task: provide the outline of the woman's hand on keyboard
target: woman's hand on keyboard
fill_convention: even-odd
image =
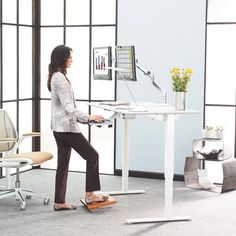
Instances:
[[[104,121],[104,117],[100,115],[90,115],[88,120],[90,121],[94,121],[99,123]]]

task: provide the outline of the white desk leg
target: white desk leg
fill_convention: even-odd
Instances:
[[[165,185],[165,217],[170,217],[172,214],[173,191],[173,187],[174,167],[174,128],[175,117],[173,116],[167,116],[165,122],[165,136],[164,159],[165,163],[164,167]]]
[[[128,190],[128,184],[129,166],[129,159],[128,161],[129,153],[129,128],[128,119],[124,119],[123,139],[122,150],[122,190],[123,192],[127,192]]]
[[[123,140],[122,147],[122,190],[120,191],[116,191],[106,192],[107,194],[112,195],[117,195],[134,194],[145,193],[145,190],[128,190],[129,164],[129,120],[127,119],[123,119],[124,123],[123,132],[123,137],[122,142]]]
[[[127,219],[126,222],[130,224],[139,223],[149,223],[160,222],[181,221],[187,221],[192,219],[188,216],[184,216],[174,217],[172,215],[173,193],[173,188],[174,166],[174,141],[175,119],[175,115],[169,114],[171,115],[166,115],[165,120],[165,144],[164,151],[165,165],[164,169],[165,183],[165,210],[164,217],[153,218],[133,219]]]

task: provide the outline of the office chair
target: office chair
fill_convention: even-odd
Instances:
[[[2,157],[0,157],[0,167],[6,168],[6,186],[0,190],[0,199],[7,198],[5,197],[15,196],[17,201],[18,199],[21,203],[20,210],[25,210],[26,204],[26,199],[30,199],[34,195],[40,196],[44,198],[44,204],[47,205],[49,204],[50,200],[48,197],[30,190],[22,189],[20,185],[20,168],[29,165],[33,166],[35,165],[39,165],[44,162],[52,159],[53,155],[47,152],[38,152],[16,153],[16,152],[20,144],[25,138],[30,137],[36,137],[42,135],[38,132],[27,133],[23,134],[21,138],[18,138],[17,132],[10,118],[5,110],[0,109],[0,153],[2,153]],[[16,168],[15,188],[11,188],[10,179],[10,168]]]

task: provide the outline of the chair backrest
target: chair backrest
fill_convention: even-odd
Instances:
[[[13,138],[17,139],[18,137],[16,130],[10,118],[5,110],[1,109],[0,110],[0,139],[9,138]],[[12,149],[15,143],[13,142],[2,142],[4,143],[0,143],[0,152],[4,152],[8,151]]]

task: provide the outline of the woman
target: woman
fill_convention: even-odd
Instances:
[[[55,186],[55,197],[54,210],[58,211],[61,210],[73,210],[77,207],[65,202],[68,171],[71,149],[72,148],[78,153],[87,161],[86,174],[86,190],[85,199],[87,203],[106,201],[109,197],[99,194],[95,194],[94,191],[100,190],[100,183],[98,169],[98,158],[99,156],[97,152],[90,144],[82,134],[77,122],[86,123],[92,120],[97,122],[101,122],[105,119],[99,115],[89,115],[78,110],[77,110],[73,93],[70,81],[66,76],[67,72],[67,68],[70,68],[72,61],[72,49],[63,45],[59,45],[53,49],[51,56],[51,60],[49,67],[48,84],[47,82],[48,89],[51,93],[51,126],[58,149],[58,159]]]

